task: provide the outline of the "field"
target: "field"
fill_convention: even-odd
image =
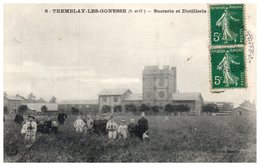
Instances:
[[[112,142],[108,142],[107,136],[90,135],[85,135],[77,134],[72,126],[76,116],[71,116],[65,121],[65,125],[59,127],[59,133],[55,135],[37,134],[37,140],[30,150],[26,150],[24,146],[23,137],[20,133],[21,126],[14,123],[13,118],[6,116],[4,124],[4,144],[5,148],[8,144],[17,145],[19,153],[14,156],[7,156],[5,149],[4,154],[4,161],[7,162],[256,162],[256,123],[254,119],[252,120],[245,116],[181,116],[171,116],[167,119],[163,116],[147,116],[149,123],[149,128],[150,140],[142,141],[135,137],[129,138],[125,141],[121,140],[117,140]],[[116,121],[123,119],[129,120],[130,116],[115,116]],[[139,117],[135,116],[136,122]],[[39,119],[44,116],[38,116]]]

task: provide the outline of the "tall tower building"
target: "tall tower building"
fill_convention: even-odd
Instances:
[[[176,93],[177,88],[176,73],[176,67],[171,67],[167,65],[160,69],[159,66],[145,66],[143,72],[143,100],[145,104],[156,105],[163,106],[169,102],[172,98],[173,93]]]

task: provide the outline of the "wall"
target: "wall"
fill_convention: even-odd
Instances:
[[[189,112],[190,114],[199,115],[201,114],[202,107],[202,103],[200,101],[190,100],[181,100],[177,101],[173,101],[172,103],[173,105],[186,104],[188,107],[189,105],[190,110]]]
[[[5,97],[4,98],[4,106],[7,106],[8,110],[8,113],[11,114],[16,114],[18,111],[18,107],[23,104],[20,102],[22,101],[16,100],[10,100]]]
[[[87,113],[96,114],[98,111],[98,104],[59,104],[58,106],[58,110],[59,114],[61,112],[63,112],[67,114],[72,114],[71,108],[74,107],[80,110],[78,111],[83,114],[89,114]]]
[[[131,94],[131,93],[129,90],[124,93],[125,94],[119,95],[100,95],[98,99],[99,107],[99,112],[101,112],[103,106],[106,105],[111,107],[111,112],[114,112],[114,109],[113,108],[119,105],[122,105],[122,100],[123,100]],[[114,98],[117,98],[118,99],[116,102]],[[107,100],[105,101],[104,102],[104,97]]]
[[[171,69],[167,66],[160,70],[158,66],[149,66],[145,68],[143,72],[143,95],[144,103],[154,105],[158,105],[163,104],[165,103],[159,103],[159,102],[171,100],[172,98],[172,94],[177,92],[176,91],[177,86],[176,83],[176,69],[177,68],[173,67]]]

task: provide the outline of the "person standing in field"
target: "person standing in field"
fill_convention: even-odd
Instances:
[[[53,120],[52,123],[52,131],[56,134],[58,131],[58,126],[57,122]]]
[[[22,114],[18,112],[15,117],[14,121],[20,125],[24,120],[23,115]]]
[[[134,123],[135,120],[132,118],[131,120],[130,118],[130,123],[127,128],[128,131],[130,135],[130,137],[133,137],[135,133],[135,129],[136,125]]]
[[[49,116],[47,117],[47,121],[44,122],[44,132],[50,134],[52,130],[52,122]]]
[[[106,130],[108,131],[108,138],[111,139],[116,139],[117,135],[117,128],[118,128],[117,124],[114,120],[113,116],[112,115],[106,126]]]
[[[108,120],[107,122],[106,116],[107,115],[103,114],[101,119],[100,120],[100,129],[101,133],[105,135],[106,133],[106,127]]]
[[[39,124],[37,124],[37,132],[44,133],[45,133],[44,126],[44,121],[39,121]]]
[[[81,133],[83,132],[83,128],[85,125],[84,121],[81,119],[81,116],[78,116],[76,121],[74,123],[74,127],[76,128],[76,132]]]
[[[57,121],[58,119],[59,124],[62,125],[64,124],[65,120],[67,117],[68,116],[64,113],[59,113],[58,116]]]
[[[146,133],[147,133],[148,129],[148,121],[145,117],[145,113],[143,112],[142,111],[141,117],[138,121],[138,122],[136,126],[136,135],[141,139],[143,139],[143,134]]]
[[[83,122],[85,122],[84,132],[85,134],[93,132],[92,131],[93,125],[93,121],[90,116],[91,115],[87,115],[87,119]]]
[[[96,115],[96,117],[94,121],[93,122],[93,127],[94,133],[99,134],[100,134],[100,126],[101,128],[100,124],[100,120],[98,115]]]
[[[118,132],[119,138],[121,138],[126,139],[127,137],[127,132],[128,126],[126,125],[126,121],[124,120],[122,120],[121,123],[118,128]]]
[[[35,118],[35,117],[31,115],[28,116],[28,120],[23,126],[21,132],[23,134],[25,134],[25,143],[27,148],[31,147],[31,145],[35,142],[36,138],[37,125],[35,121],[34,122]]]

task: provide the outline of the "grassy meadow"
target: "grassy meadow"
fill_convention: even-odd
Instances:
[[[59,126],[57,134],[37,134],[37,139],[31,149],[27,150],[24,146],[24,137],[20,134],[21,126],[15,123],[11,117],[6,116],[4,124],[4,148],[9,144],[17,146],[18,150],[18,154],[14,156],[8,156],[4,150],[4,161],[7,162],[256,162],[256,121],[247,116],[169,116],[168,119],[163,116],[147,116],[149,123],[149,132],[150,140],[143,141],[135,137],[129,138],[125,141],[120,139],[110,142],[106,135],[86,135],[76,133],[73,126],[76,116],[70,115],[65,122],[64,126]],[[129,118],[134,118],[137,123],[139,116],[119,116],[114,117],[116,122],[120,122],[121,118],[129,122]],[[40,120],[46,116],[37,116],[36,118]]]

